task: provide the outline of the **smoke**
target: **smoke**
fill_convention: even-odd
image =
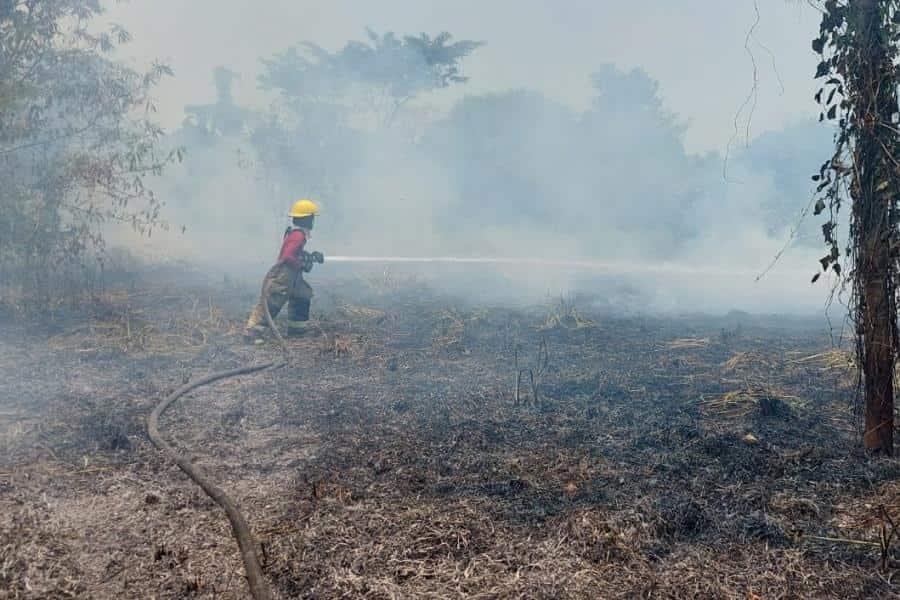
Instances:
[[[155,260],[186,260],[212,271],[257,280],[275,256],[289,203],[300,196],[314,196],[324,207],[309,246],[325,251],[327,278],[365,274],[367,268],[327,262],[327,255],[495,257],[538,262],[389,265],[371,265],[372,273],[388,269],[417,274],[439,288],[469,297],[505,301],[532,301],[565,294],[588,293],[604,302],[613,297],[621,310],[676,311],[822,312],[826,302],[827,282],[809,286],[821,251],[812,216],[790,237],[813,190],[809,177],[827,151],[828,130],[802,120],[772,131],[731,154],[723,177],[724,156],[717,152],[696,153],[687,149],[688,123],[665,104],[666,88],[642,69],[602,64],[582,75],[590,84],[579,109],[531,89],[470,93],[445,106],[433,102],[436,90],[418,90],[413,101],[392,103],[393,84],[383,86],[346,62],[339,44],[291,62],[269,54],[267,104],[238,105],[227,83],[219,78],[219,98],[212,104],[191,106],[188,118],[169,141],[187,148],[187,160],[154,182],[158,195],[166,200],[171,230],[140,241],[117,232],[118,241]],[[336,64],[344,69],[313,98],[291,81],[301,81],[326,59],[335,58],[328,70],[315,71],[317,86]],[[610,261],[627,268],[601,274],[581,263]],[[478,60],[480,48],[458,60],[462,72]],[[401,72],[410,62],[381,63],[379,72]],[[787,245],[787,251],[761,281],[756,278]]]

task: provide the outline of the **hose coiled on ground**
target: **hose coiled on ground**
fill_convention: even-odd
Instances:
[[[149,438],[162,451],[214,501],[226,512],[241,553],[250,592],[254,600],[271,600],[272,596],[263,574],[257,550],[259,546],[245,519],[233,501],[226,495],[224,491],[213,483],[186,457],[178,453],[159,433],[159,418],[174,402],[189,392],[202,386],[232,377],[249,374],[272,368],[278,368],[287,364],[288,358],[287,344],[275,325],[268,306],[268,289],[269,283],[267,277],[261,292],[266,318],[270,328],[278,340],[283,355],[281,360],[245,366],[213,373],[178,388],[157,405],[149,416],[147,426]]]

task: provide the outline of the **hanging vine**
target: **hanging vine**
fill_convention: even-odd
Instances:
[[[830,270],[851,284],[850,308],[857,332],[857,349],[866,387],[867,409],[867,437],[887,426],[886,410],[869,401],[877,396],[882,405],[889,403],[892,415],[893,391],[884,388],[893,381],[893,364],[898,352],[897,317],[897,289],[900,241],[898,226],[898,201],[900,197],[900,136],[897,91],[900,74],[896,59],[900,52],[900,0],[827,0],[822,6],[820,34],[812,43],[813,50],[822,57],[814,77],[824,82],[814,97],[821,107],[820,121],[830,121],[836,125],[834,153],[812,178],[818,183],[814,214],[828,214],[822,230],[827,252],[820,260],[822,269],[813,279]],[[848,199],[851,203],[847,244],[842,253],[838,237],[838,217]],[[866,446],[890,451],[891,440],[887,437],[879,441],[867,439]],[[875,426],[870,420],[871,410],[880,411],[883,417]],[[848,271],[842,274],[842,256]]]

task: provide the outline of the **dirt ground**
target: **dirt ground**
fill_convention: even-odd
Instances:
[[[290,342],[292,367],[236,378],[195,391],[166,413],[160,429],[237,501],[263,545],[266,577],[279,598],[900,598],[896,577],[900,547],[893,528],[900,519],[900,461],[867,459],[858,449],[858,419],[853,412],[855,382],[847,351],[836,348],[823,323],[732,314],[724,318],[618,318],[591,308],[590,298],[519,309],[466,305],[412,284],[348,286],[319,293],[317,335]],[[241,562],[225,514],[148,441],[144,421],[154,405],[175,387],[209,372],[279,356],[276,343],[246,347],[237,335],[254,290],[227,285],[192,286],[163,283],[107,291],[90,315],[59,317],[38,323],[7,313],[0,316],[0,598],[246,598]],[[525,373],[516,402],[516,363]]]

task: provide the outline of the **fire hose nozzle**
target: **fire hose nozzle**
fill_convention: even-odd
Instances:
[[[309,253],[304,251],[302,254],[302,270],[307,273],[310,272],[315,264],[324,264],[324,257],[323,253],[316,251]]]

